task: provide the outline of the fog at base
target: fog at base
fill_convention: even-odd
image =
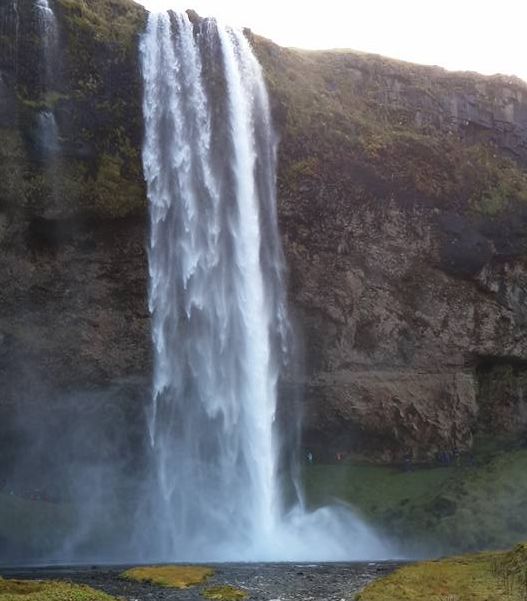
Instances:
[[[276,214],[276,143],[262,71],[244,35],[208,19],[192,25],[186,13],[155,13],[151,14],[141,44],[144,97],[145,138],[143,161],[150,206],[151,228],[149,252],[150,292],[154,350],[154,381],[150,428],[156,478],[150,488],[145,515],[152,516],[142,546],[148,559],[170,561],[344,560],[387,557],[388,551],[372,532],[344,507],[307,511],[298,480],[298,455],[291,441],[297,440],[298,416],[289,421],[277,419],[277,387],[282,373],[294,363],[293,336],[285,301],[284,268]]]

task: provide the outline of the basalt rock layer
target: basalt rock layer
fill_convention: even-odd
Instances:
[[[453,73],[348,51],[314,52],[284,49],[247,31],[265,71],[279,137],[279,220],[289,271],[289,298],[304,352],[302,372],[286,375],[283,390],[300,381],[304,387],[306,444],[320,453],[358,451],[393,461],[412,451],[416,458],[428,458],[439,450],[470,447],[474,433],[520,433],[527,428],[527,404],[524,400],[527,359],[527,85],[518,79]],[[61,49],[52,90],[42,85],[37,19],[31,0],[4,0],[0,5],[0,269],[0,410],[2,417],[74,405],[79,392],[120,387],[136,399],[147,389],[151,370],[145,243],[148,225],[140,153],[142,137],[141,91],[137,46],[147,16],[143,9],[129,0],[54,0]],[[38,124],[43,111],[52,111],[57,122],[59,147],[52,157],[45,147]],[[126,404],[127,393],[109,395],[108,405]]]
[[[282,134],[279,189],[281,223],[291,275],[291,298],[305,336],[306,440],[321,453],[357,451],[395,460],[409,454],[422,459],[434,457],[438,451],[469,448],[474,433],[521,433],[527,425],[523,391],[527,353],[526,321],[527,127],[527,86],[519,80],[452,73],[354,53],[329,52],[313,53],[282,49],[259,40],[260,57],[266,68]]]

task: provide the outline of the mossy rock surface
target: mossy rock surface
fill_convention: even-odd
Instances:
[[[527,175],[524,164],[485,135],[468,136],[443,122],[446,98],[454,103],[468,97],[477,99],[478,107],[497,110],[500,96],[509,84],[514,93],[525,94],[525,84],[518,80],[511,81],[468,74],[451,74],[441,70],[346,50],[318,52],[281,48],[258,36],[253,36],[253,43],[264,70],[282,136],[279,178],[280,191],[284,196],[296,194],[299,186],[316,189],[323,182],[332,181],[335,199],[341,194],[350,202],[358,203],[364,200],[371,204],[392,198],[401,203],[411,201],[421,205],[431,204],[440,208],[462,208],[469,213],[489,218],[525,205],[527,201]],[[422,107],[429,104],[425,121],[421,121]]]
[[[25,581],[5,579],[0,578],[0,601],[115,601],[114,597],[107,594],[84,585],[73,584],[68,582],[54,581]]]
[[[505,553],[485,553],[422,563],[405,567],[369,585],[356,597],[356,601],[521,601],[525,600],[527,561],[527,545],[519,545],[515,550]]]
[[[122,577],[128,579],[151,583],[156,585],[182,589],[201,584],[207,581],[214,573],[213,569],[203,566],[169,566],[153,566],[132,568],[123,573]]]
[[[6,122],[17,127],[0,130],[1,137],[7,141],[0,153],[3,167],[0,179],[0,203],[33,215],[60,218],[75,216],[104,219],[112,219],[143,215],[147,206],[140,155],[143,127],[141,107],[142,85],[139,66],[139,38],[146,22],[146,9],[130,0],[56,0],[54,8],[58,23],[60,52],[55,65],[53,81],[44,86],[40,82],[40,63],[34,59],[39,51],[35,46],[36,28],[33,4],[27,1],[20,4],[22,26],[12,41],[17,47],[17,71],[13,73],[9,91],[13,106],[13,116]],[[42,148],[38,123],[41,111],[52,111],[58,132],[58,151],[50,158]]]
[[[247,598],[248,594],[242,590],[229,585],[222,585],[220,586],[216,586],[205,589],[202,594],[207,599],[218,601],[240,601]]]

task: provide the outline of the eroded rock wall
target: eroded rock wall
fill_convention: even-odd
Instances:
[[[282,138],[280,169],[280,218],[290,270],[292,304],[297,310],[305,341],[306,443],[330,459],[339,451],[357,451],[388,460],[399,460],[410,451],[416,459],[432,459],[439,450],[469,449],[475,433],[521,433],[527,426],[523,387],[527,355],[527,287],[526,200],[527,86],[520,80],[452,73],[359,54],[309,53],[282,49],[257,39],[261,59],[267,69]]]
[[[524,432],[527,414],[523,391],[527,368],[527,229],[527,85],[516,79],[451,73],[352,52],[305,52],[283,49],[249,33],[266,72],[280,143],[279,170],[279,218],[288,265],[291,307],[305,351],[300,379],[305,388],[305,443],[332,458],[337,451],[356,450],[380,459],[398,460],[411,449],[416,458],[429,458],[438,450],[469,447],[475,432]],[[52,91],[39,84],[35,15],[30,0],[7,0],[0,5],[0,203],[0,411],[5,416],[14,408],[67,404],[79,391],[113,389],[122,385],[127,393],[109,395],[109,404],[133,402],[149,387],[150,353],[146,263],[147,213],[140,159],[142,131],[138,37],[145,23],[145,11],[128,0],[55,0],[62,53]],[[59,131],[60,150],[51,162],[42,149],[36,124],[42,110],[54,111]]]
[[[141,90],[137,56],[137,37],[145,14],[140,8],[126,2],[99,3],[113,16],[108,25],[106,12],[93,3],[58,1],[53,3],[59,25],[60,59],[54,67],[53,85],[42,86],[41,40],[35,3],[29,0],[8,0],[2,5],[3,49],[0,67],[0,242],[2,257],[0,272],[0,401],[2,405],[36,402],[147,372],[149,368],[149,322],[146,304],[145,199],[140,160],[142,125],[140,113]],[[58,147],[50,150],[42,143],[41,117],[52,113],[58,127]]]

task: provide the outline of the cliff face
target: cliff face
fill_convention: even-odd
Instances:
[[[437,68],[418,67],[373,56],[335,52],[311,53],[282,49],[257,39],[258,52],[267,72],[282,137],[280,156],[280,217],[291,274],[291,298],[303,328],[306,346],[307,438],[310,444],[334,451],[359,450],[388,458],[399,458],[411,448],[417,457],[433,456],[438,450],[469,447],[474,433],[519,433],[525,430],[527,414],[523,398],[527,352],[526,260],[527,188],[527,86],[518,80],[449,73]]]
[[[1,268],[0,368],[2,404],[35,401],[42,403],[53,396],[133,375],[149,369],[148,320],[145,292],[145,198],[140,159],[142,132],[140,80],[137,53],[137,32],[144,21],[144,11],[129,2],[88,3],[58,0],[54,6],[58,17],[60,50],[51,86],[42,83],[42,43],[33,1],[4,2],[0,13],[3,29],[0,74],[0,242],[3,258]],[[48,149],[41,116],[54,115],[58,131],[57,149]]]
[[[522,399],[527,370],[527,229],[527,86],[518,80],[446,72],[349,52],[306,52],[283,49],[249,33],[266,73],[280,139],[279,218],[290,274],[290,301],[305,348],[306,444],[331,452],[354,449],[387,459],[398,458],[410,448],[422,458],[444,448],[469,446],[474,432],[520,432],[527,427],[527,406]],[[144,10],[127,0],[55,0],[61,51],[52,87],[41,85],[36,15],[29,0],[0,4],[0,242],[3,258],[0,268],[0,411],[4,417],[32,402],[32,411],[66,403],[74,392],[124,385],[133,397],[149,383],[150,363],[145,244],[147,233],[146,204],[140,162],[142,127],[137,45],[145,20]],[[52,156],[40,137],[39,114],[52,111],[59,131],[59,151]]]

